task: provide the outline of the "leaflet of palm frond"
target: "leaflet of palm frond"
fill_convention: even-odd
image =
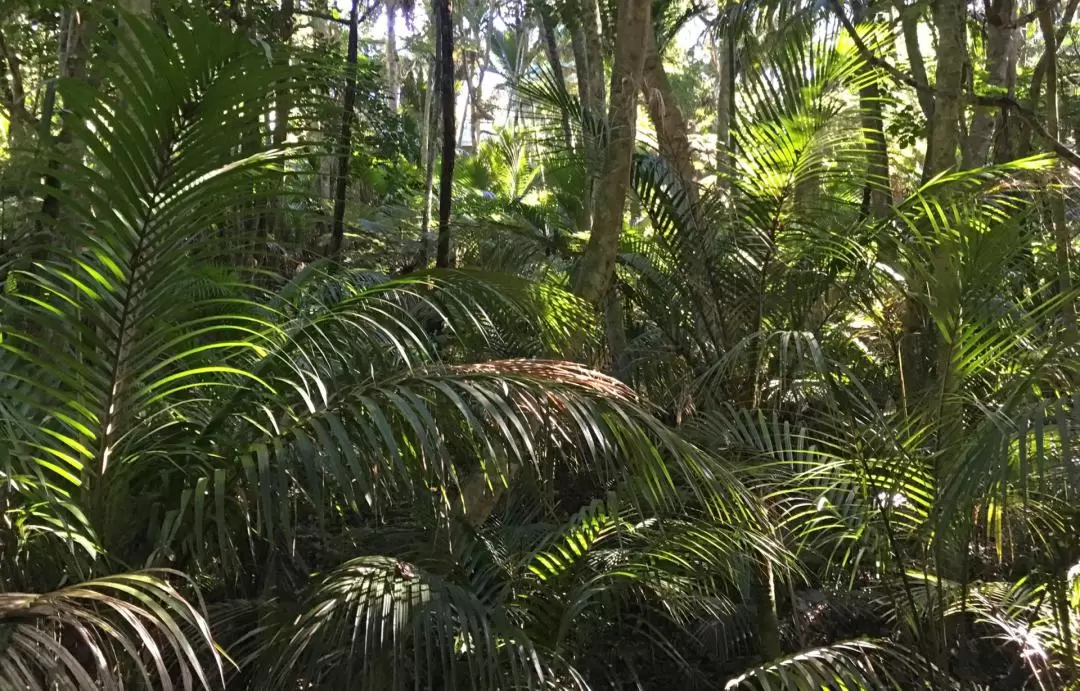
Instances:
[[[568,154],[562,134],[563,117],[567,118],[571,126],[575,141],[588,141],[603,142],[606,137],[606,125],[603,114],[594,114],[586,112],[577,96],[569,93],[558,84],[548,67],[539,66],[532,69],[528,75],[520,80],[515,87],[515,92],[530,109],[532,115],[537,121],[538,136],[547,151]],[[580,160],[585,160],[590,170],[597,169],[597,161],[583,158],[591,155],[583,146],[573,153]],[[603,150],[602,146],[594,148]]]
[[[5,687],[25,689],[66,688],[89,691],[101,688],[121,688],[127,674],[154,688],[213,689],[223,684],[222,665],[203,614],[191,605],[165,579],[179,574],[163,570],[120,574],[69,586],[47,593],[3,593],[0,598],[0,680]]]
[[[802,652],[763,664],[727,681],[724,689],[770,689],[777,685],[781,688],[802,691],[809,691],[836,686],[841,688],[886,689],[917,688],[904,683],[925,677],[916,656],[901,646],[888,640],[856,639]]]

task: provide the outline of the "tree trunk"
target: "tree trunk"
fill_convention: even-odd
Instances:
[[[641,83],[647,33],[651,23],[651,0],[620,0],[613,75],[613,89],[608,118],[609,136],[604,158],[604,166],[595,197],[594,223],[589,242],[580,262],[574,282],[574,292],[597,305],[601,305],[612,280],[623,222],[623,209],[630,178],[635,135],[636,99]]]
[[[903,38],[910,65],[911,74],[916,83],[920,85],[928,86],[929,82],[918,34],[918,26],[922,11],[922,5],[917,1],[910,5],[905,5],[903,0],[895,0],[895,6],[900,16]],[[932,93],[921,90],[916,93],[921,109],[928,123],[933,116],[934,108],[934,97]]]
[[[956,167],[957,162],[957,152],[960,141],[960,122],[963,112],[964,96],[963,92],[965,69],[967,62],[966,35],[966,0],[935,0],[933,6],[933,17],[938,33],[936,80],[933,113],[929,123],[929,135],[923,178],[927,179]]]
[[[728,185],[726,173],[732,169],[732,154],[731,125],[733,112],[734,80],[735,71],[734,58],[734,46],[731,27],[725,26],[718,30],[723,33],[713,39],[714,64],[717,72],[716,89],[716,165],[719,172],[721,184],[726,188]]]
[[[987,85],[1005,90],[1011,98],[1015,93],[1017,56],[1017,30],[1014,25],[1016,18],[1016,0],[992,0],[986,19],[986,61],[985,65]],[[1001,108],[978,107],[975,112],[964,148],[961,167],[968,169],[986,165],[995,130],[1002,125]]]
[[[397,5],[395,0],[388,0],[386,4],[387,24],[385,44],[386,58],[386,77],[388,96],[388,107],[392,113],[397,113],[399,109],[400,81],[399,61],[398,56],[396,34],[396,25]]]
[[[436,91],[439,87],[439,64],[437,55],[432,62],[425,101],[425,117],[422,134],[421,147],[421,167],[425,172],[425,193],[421,224],[421,245],[415,264],[421,268],[426,268],[429,262],[431,245],[429,237],[434,181],[434,168],[439,109]]]
[[[356,76],[358,53],[359,0],[352,0],[350,11],[346,78],[340,136],[337,144],[338,161],[331,235],[329,254],[334,257],[339,254],[342,248],[344,239],[344,219],[352,139],[352,126],[356,97]]]
[[[1045,120],[1047,135],[1053,140],[1059,139],[1060,127],[1059,121],[1057,39],[1054,23],[1053,3],[1049,0],[1042,0],[1038,12],[1038,18],[1045,46],[1044,61],[1046,65],[1045,84],[1046,115]],[[1055,251],[1058,267],[1058,282],[1060,294],[1067,295],[1072,292],[1071,263],[1071,238],[1067,223],[1064,198],[1060,190],[1055,188],[1048,192],[1051,225],[1054,237]],[[1071,299],[1065,306],[1067,325],[1069,329],[1075,329],[1075,315]]]
[[[541,7],[540,12],[541,26],[545,49],[555,84],[561,93],[567,93],[562,63],[559,53],[556,34],[555,24],[547,7]],[[573,151],[573,140],[568,111],[563,110],[561,114],[561,127],[565,146],[567,151]]]
[[[452,266],[450,229],[449,225],[452,201],[452,184],[455,161],[455,107],[452,10],[451,0],[434,0],[434,14],[438,38],[437,49],[439,95],[442,126],[442,157],[440,171],[439,210],[439,222],[436,257],[436,267],[445,268]]]
[[[883,99],[879,77],[877,71],[873,66],[864,63],[860,68],[859,76],[861,84],[859,93],[861,126],[866,149],[867,163],[867,176],[864,194],[865,212],[875,218],[885,217],[892,204],[891,182],[887,144],[884,128]],[[861,10],[856,16],[856,23],[869,19],[873,19],[873,15],[864,17]]]
[[[686,120],[679,106],[664,67],[655,38],[655,33],[651,21],[647,32],[645,56],[642,77],[642,92],[648,113],[656,131],[659,152],[673,167],[692,205],[697,203],[696,174],[693,164]]]
[[[886,216],[892,204],[892,189],[887,144],[885,136],[882,104],[883,100],[880,85],[875,76],[871,77],[874,70],[868,66],[863,66],[871,80],[860,89],[860,100],[861,122],[867,153],[867,211],[872,217],[879,218]]]
[[[598,0],[579,0],[582,12],[578,21],[582,22],[584,29],[585,45],[588,57],[589,94],[592,101],[591,105],[593,112],[599,114],[604,112],[606,107],[604,57]]]

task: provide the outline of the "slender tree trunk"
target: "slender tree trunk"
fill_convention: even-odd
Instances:
[[[570,34],[578,96],[581,110],[582,142],[581,149],[585,163],[586,181],[582,196],[583,203],[578,223],[578,229],[583,232],[589,232],[593,224],[593,196],[595,181],[599,174],[600,162],[600,147],[597,134],[597,125],[603,116],[602,112],[594,111],[594,103],[590,88],[588,52],[586,48],[585,34],[580,20],[575,14],[574,9],[577,5],[570,1],[561,3],[563,23]]]
[[[906,51],[910,65],[911,75],[917,84],[929,86],[929,82],[918,34],[918,27],[922,12],[922,4],[916,1],[909,5],[905,5],[903,0],[895,0],[895,6],[900,16],[903,37]],[[923,114],[929,123],[934,114],[934,97],[931,92],[919,90],[917,96]]]
[[[580,296],[598,305],[606,295],[612,280],[623,222],[623,210],[630,179],[634,142],[636,106],[645,54],[645,44],[651,20],[651,0],[620,0],[613,75],[613,88],[608,118],[609,136],[604,158],[604,167],[595,199],[594,224],[586,250],[580,262],[573,289]]]
[[[436,257],[436,266],[440,268],[452,267],[450,223],[452,199],[452,184],[455,162],[456,149],[455,144],[455,107],[452,9],[451,0],[434,0],[434,14],[438,36],[438,55],[439,69],[438,74],[440,105],[442,124],[442,156],[440,172],[439,211],[439,224]]]
[[[1014,96],[1016,79],[1018,31],[1015,27],[1016,0],[991,0],[986,19],[986,60],[985,65],[987,85],[1005,90],[1009,96]],[[1003,124],[999,108],[978,107],[975,111],[963,152],[962,167],[968,169],[986,165],[995,130]]]
[[[1038,12],[1038,19],[1045,46],[1044,60],[1046,65],[1045,84],[1046,115],[1045,124],[1048,136],[1052,139],[1059,139],[1060,128],[1059,117],[1057,40],[1054,23],[1053,3],[1049,0],[1042,0]],[[1051,225],[1055,244],[1055,255],[1057,260],[1059,292],[1066,296],[1072,292],[1071,265],[1072,261],[1071,236],[1067,223],[1064,198],[1060,190],[1052,189],[1048,192]],[[1067,324],[1070,330],[1075,328],[1075,315],[1071,299],[1065,306]]]
[[[867,161],[867,177],[864,198],[866,213],[876,218],[884,217],[892,204],[891,183],[887,143],[884,130],[883,99],[879,77],[877,71],[873,66],[864,63],[860,69],[861,88],[859,93],[861,126],[866,149]],[[863,11],[859,11],[854,19],[857,23],[874,17],[862,17]]]
[[[964,97],[963,91],[965,68],[967,63],[966,32],[966,0],[934,0],[933,17],[938,33],[936,80],[933,113],[929,123],[929,141],[923,176],[924,180],[956,167],[960,138],[960,121],[963,113]]]
[[[1048,55],[1044,52],[1037,63],[1032,73],[1028,104],[1031,110],[1038,112],[1048,66]],[[1055,45],[1059,46],[1066,38],[1071,28],[1071,24],[1078,7],[1080,0],[1069,0],[1064,10],[1055,35]],[[1022,129],[1021,140],[1017,145],[1017,156],[1024,156],[1030,154],[1032,150],[1032,140],[1033,129],[1025,124]]]
[[[438,50],[432,63],[427,94],[425,101],[425,121],[422,142],[422,167],[425,172],[424,201],[421,223],[420,246],[414,266],[422,269],[428,267],[434,243],[431,242],[430,226],[434,192],[434,174],[439,114],[439,104],[436,91],[439,87],[439,71]]]
[[[399,109],[400,87],[400,75],[396,33],[396,27],[397,5],[396,0],[388,0],[386,4],[387,24],[385,43],[385,57],[386,77],[388,96],[388,106],[391,112],[397,113]]]
[[[588,57],[588,64],[589,94],[592,101],[592,108],[595,113],[604,113],[606,106],[604,56],[598,0],[577,0],[581,3],[582,12],[579,20],[584,26],[585,45]]]
[[[347,57],[347,67],[340,135],[337,145],[338,161],[330,246],[329,252],[332,257],[338,255],[343,247],[344,237],[344,220],[352,141],[352,127],[356,97],[356,74],[358,55],[359,0],[352,0],[350,12]]]
[[[782,656],[779,622],[776,608],[775,585],[775,578],[771,565],[767,565],[759,572],[757,581],[751,584],[755,611],[758,642],[762,657],[765,661],[774,660]]]
[[[720,35],[715,37],[713,42],[714,64],[717,72],[716,89],[716,136],[717,140],[716,157],[717,170],[721,173],[720,179],[727,188],[727,177],[723,174],[730,171],[732,166],[731,129],[734,88],[734,48],[731,26],[724,26]]]
[[[567,93],[562,63],[559,53],[557,41],[555,24],[547,7],[542,7],[540,11],[541,26],[546,54],[551,68],[556,87],[563,94]],[[569,116],[564,110],[561,114],[561,127],[565,146],[567,151],[573,151],[573,140]]]
[[[275,95],[274,128],[272,134],[272,142],[275,147],[283,146],[288,139],[290,113],[292,109],[292,90],[288,80],[282,80],[278,85]],[[286,68],[289,64],[289,47],[293,36],[294,22],[295,0],[281,0],[279,15],[279,38],[281,45],[278,58]],[[270,203],[265,225],[266,235],[272,239],[277,238],[284,225],[283,206],[280,199],[274,199]]]

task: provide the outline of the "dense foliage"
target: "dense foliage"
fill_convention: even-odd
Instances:
[[[0,0],[0,504],[0,688],[501,689],[1074,689],[1080,682],[1080,366],[1072,189],[1080,160],[1073,20],[1078,3],[942,0],[910,4],[776,0],[710,5],[667,0],[385,3]]]

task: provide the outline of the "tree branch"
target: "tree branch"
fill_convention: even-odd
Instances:
[[[1012,109],[1047,141],[1051,149],[1061,158],[1080,170],[1080,155],[1051,135],[1034,110],[1022,104],[1011,96],[990,96],[971,94],[970,101],[976,105]],[[928,84],[921,84],[910,75],[905,73],[890,63],[874,54],[859,35],[857,30],[848,18],[837,0],[830,0],[830,6],[838,18],[864,60],[870,64],[883,70],[898,82],[911,87],[922,94],[936,95],[936,89]]]

